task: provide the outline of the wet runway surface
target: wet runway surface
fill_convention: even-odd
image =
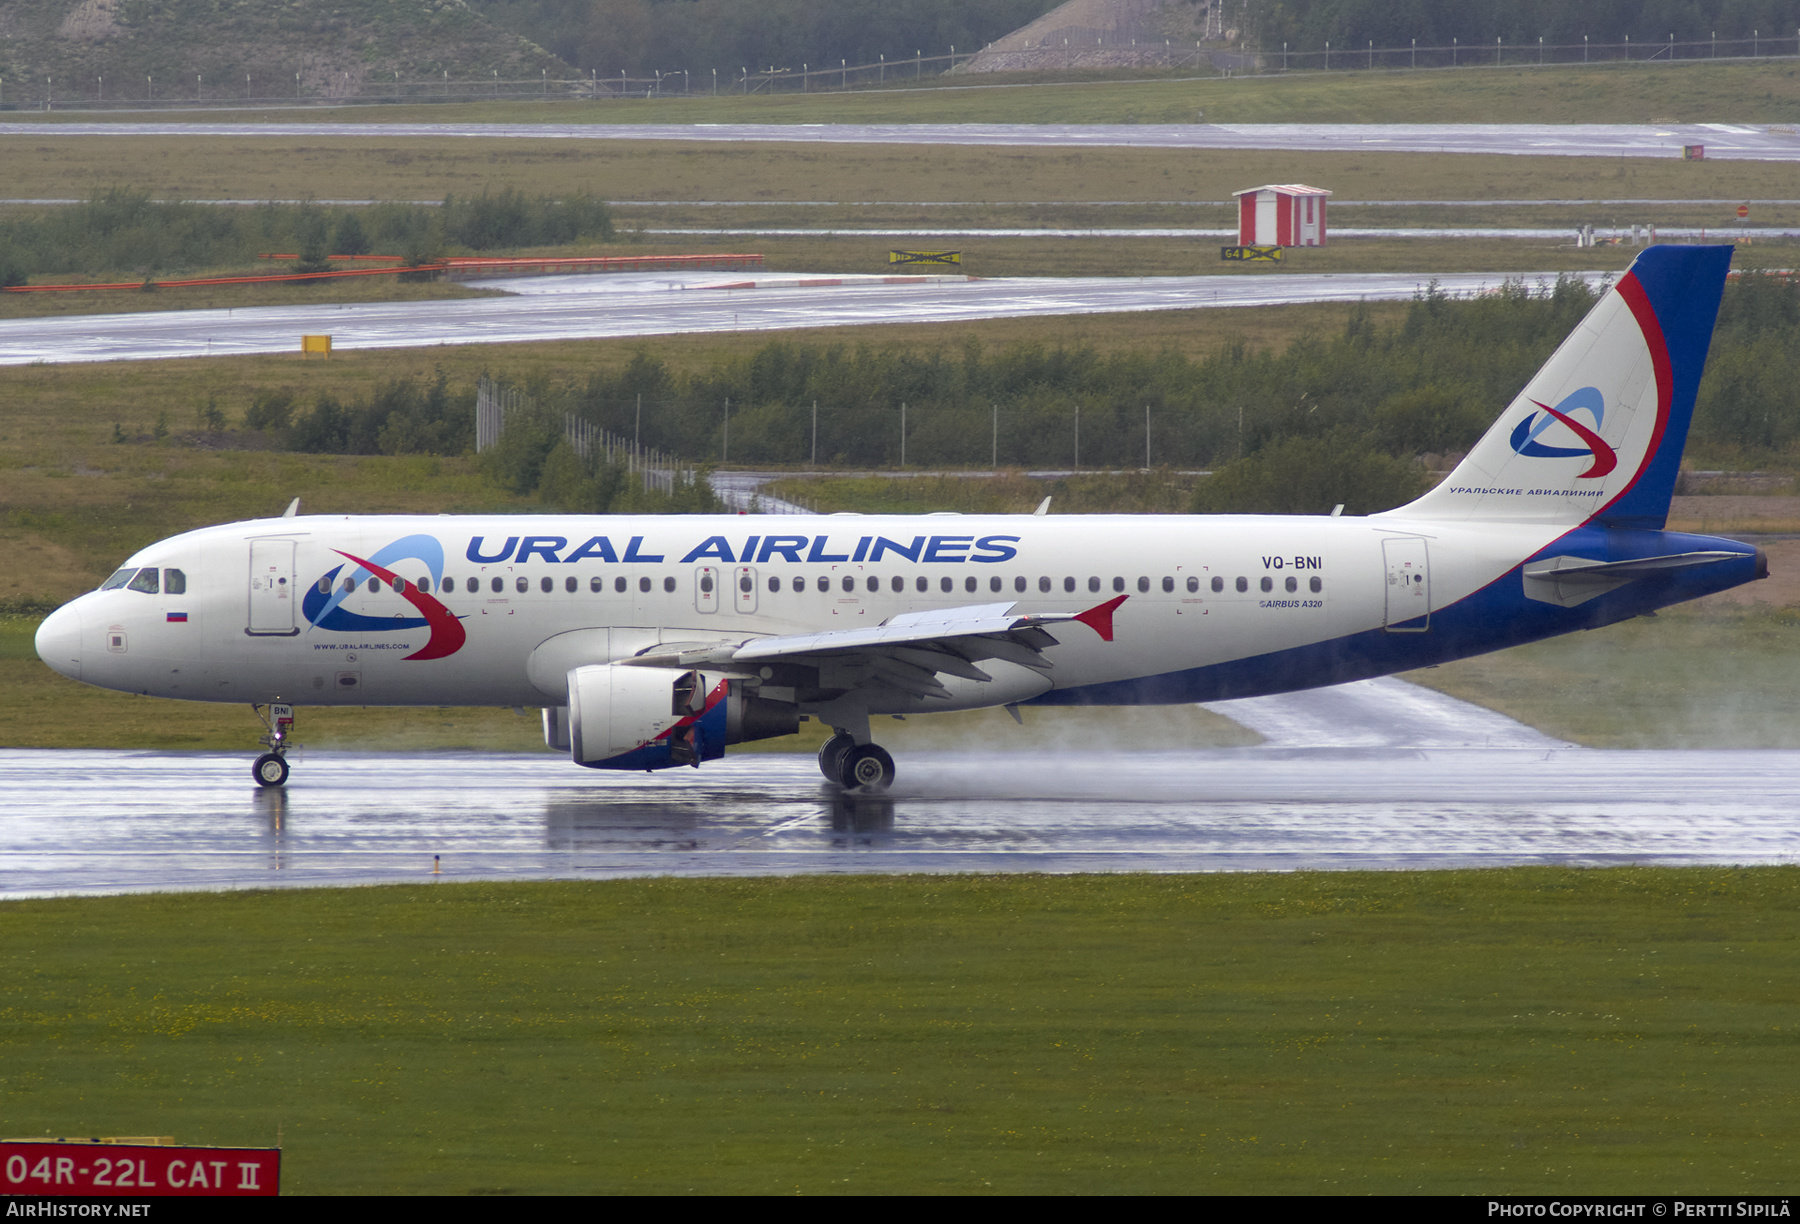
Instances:
[[[553,755],[312,753],[299,760],[284,791],[262,791],[249,780],[249,755],[0,750],[0,896],[421,881],[437,880],[875,872],[1220,871],[1576,864],[1744,864],[1800,861],[1800,751],[1611,752],[1573,748],[1494,713],[1391,679],[1327,691],[1214,705],[1269,738],[1263,747],[1165,752],[899,752],[897,787],[885,797],[847,796],[822,782],[811,757],[753,754],[654,775],[586,772]]]
[[[1126,278],[1028,278],[946,281],[938,277],[898,284],[836,276],[781,278],[710,273],[690,279],[666,273],[645,276],[568,276],[484,282],[518,295],[443,302],[404,302],[159,312],[0,320],[0,365],[296,352],[303,334],[331,334],[335,350],[767,330],[874,323],[962,321],[993,318],[1366,300],[1409,300],[1434,280],[1442,293],[1460,295],[1489,291],[1510,278],[1501,274],[1307,274]],[[1513,274],[1528,283],[1555,282],[1555,273]],[[760,279],[762,287],[736,288]]]
[[[0,136],[165,135],[251,137],[467,138],[1101,147],[1515,154],[1519,155],[1681,157],[1683,145],[1704,144],[1707,159],[1800,160],[1800,136],[1765,125],[1739,124],[966,124],[457,124],[373,122],[187,123],[158,120],[142,122],[0,122]]]
[[[0,828],[0,896],[432,880],[435,855],[444,879],[595,878],[636,875],[755,875],[852,872],[1207,871],[1578,864],[1774,863],[1800,859],[1800,819],[1791,800],[1800,781],[1800,752],[1648,753],[1504,749],[1251,749],[1072,757],[1066,754],[902,755],[901,780],[886,798],[845,796],[823,784],[810,757],[743,755],[696,770],[644,776],[590,773],[552,756],[311,754],[283,791],[261,791],[250,781],[247,756],[17,751],[0,753],[0,785],[10,798]]]

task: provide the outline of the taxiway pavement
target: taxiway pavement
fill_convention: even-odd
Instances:
[[[693,278],[662,274],[550,277],[484,282],[511,295],[478,299],[180,311],[0,320],[0,365],[146,359],[298,352],[302,334],[329,334],[339,350],[751,331],[899,322],[950,322],[997,318],[1366,300],[1409,300],[1435,282],[1438,291],[1456,296],[1491,291],[1507,280],[1554,283],[1557,274],[1306,274],[1123,278],[1038,278],[944,280],[936,277],[896,284],[883,277],[704,274]]]
[[[998,146],[1108,147],[1495,154],[1588,157],[1682,157],[1685,145],[1704,145],[1707,159],[1800,161],[1800,134],[1765,124],[1204,124],[571,124],[357,123],[329,122],[219,123],[154,120],[135,122],[48,120],[0,123],[0,134],[38,139],[74,136],[175,136],[257,138],[374,138],[603,140]]]

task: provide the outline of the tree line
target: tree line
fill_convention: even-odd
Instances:
[[[448,253],[564,245],[584,240],[608,241],[615,237],[609,207],[589,194],[567,197],[531,196],[512,189],[472,196],[447,196],[440,207],[390,202],[358,207],[304,203],[269,203],[240,207],[152,199],[147,193],[128,187],[97,191],[80,204],[12,212],[0,224],[0,286],[23,284],[31,276],[119,274],[148,277],[173,271],[248,265],[264,253],[296,254],[301,270],[321,270],[328,255],[395,254],[421,264]]]

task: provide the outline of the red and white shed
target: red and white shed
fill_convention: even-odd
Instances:
[[[1325,205],[1331,191],[1298,184],[1262,186],[1233,193],[1239,202],[1239,244],[1245,246],[1321,246],[1326,244]]]

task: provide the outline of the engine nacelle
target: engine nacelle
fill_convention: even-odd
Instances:
[[[574,762],[591,767],[652,770],[720,758],[727,744],[791,734],[798,730],[798,705],[761,699],[740,684],[698,671],[678,672],[613,663],[578,667],[568,672],[567,745]],[[546,740],[555,744],[553,716],[546,710]]]

